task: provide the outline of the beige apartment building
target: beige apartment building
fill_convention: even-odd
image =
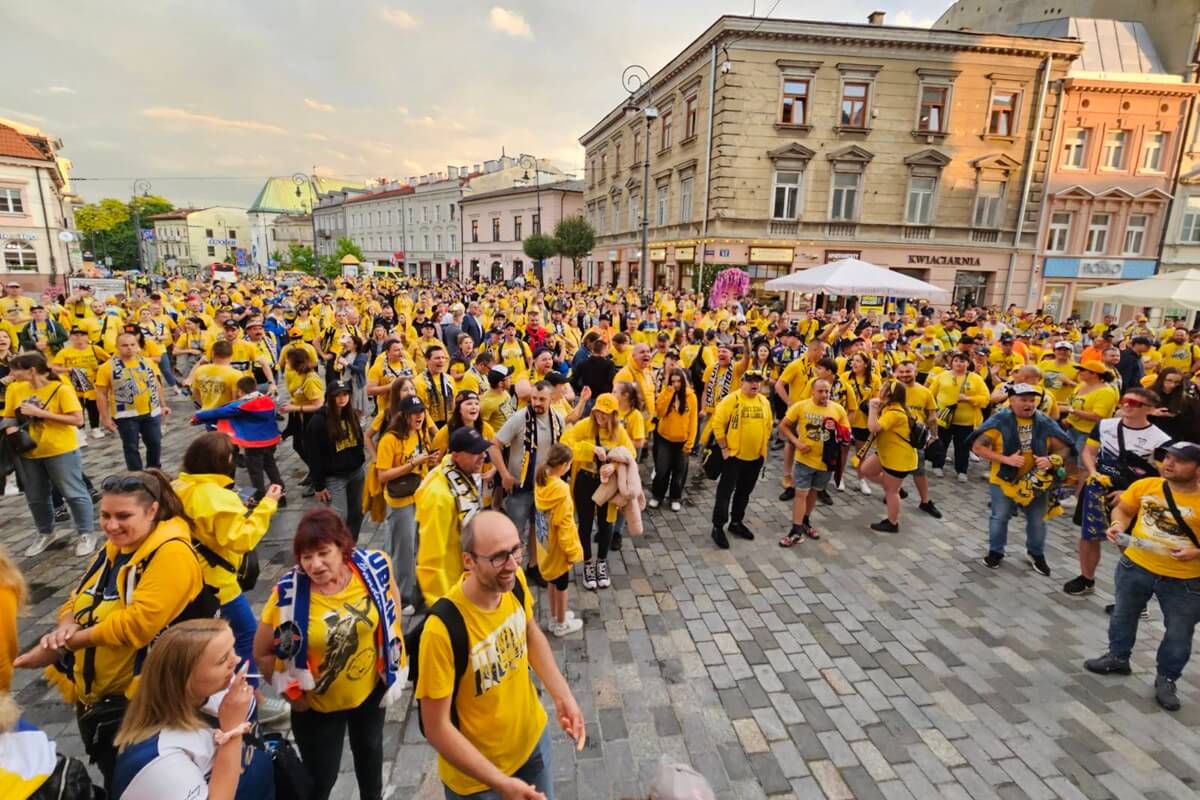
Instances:
[[[1048,38],[890,27],[879,12],[865,25],[723,16],[653,76],[630,102],[613,109],[579,139],[586,152],[584,205],[597,234],[589,276],[597,283],[638,284],[642,195],[648,190],[650,278],[654,287],[689,285],[703,264],[746,268],[754,283],[850,255],[953,289],[955,301],[1000,304],[1024,298],[1029,288],[1048,149],[1058,107],[1048,83],[1061,79],[1082,48],[1075,42]],[[649,188],[643,187],[645,158],[649,158]],[[803,298],[789,297],[789,310],[798,310]],[[657,110],[647,126],[646,105]]]

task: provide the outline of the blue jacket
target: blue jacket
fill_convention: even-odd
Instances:
[[[970,448],[976,439],[988,430],[997,430],[1001,436],[1003,456],[1017,453],[1020,449],[1017,419],[1010,408],[1003,408],[993,414],[971,433],[966,442],[966,447]],[[1071,438],[1056,421],[1039,411],[1034,411],[1031,450],[1035,457],[1047,455],[1046,438],[1057,439],[1068,447],[1072,456],[1077,456],[1076,448]],[[1007,464],[1000,464],[997,474],[998,478],[1010,483],[1017,478],[1018,468]]]
[[[217,422],[217,430],[227,434],[237,446],[250,448],[260,448],[279,444],[281,437],[276,422],[276,404],[269,396],[257,392],[253,392],[220,407],[196,412],[193,419],[202,422]]]

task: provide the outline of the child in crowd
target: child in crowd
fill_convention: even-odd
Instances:
[[[192,424],[217,422],[217,430],[230,436],[234,444],[242,449],[247,470],[255,490],[253,498],[247,505],[252,507],[267,494],[268,482],[284,487],[284,481],[275,460],[275,449],[281,438],[276,423],[276,404],[271,397],[258,391],[254,376],[244,376],[236,382],[235,399],[231,402],[213,409],[199,411],[192,417]],[[286,507],[286,494],[277,499],[279,508]]]
[[[584,623],[567,609],[567,591],[571,567],[582,560],[583,553],[575,518],[575,509],[569,486],[562,478],[571,468],[572,450],[564,444],[555,443],[550,449],[545,459],[538,465],[535,477],[535,525],[538,571],[548,586],[552,622],[550,628],[554,636],[563,637],[582,629]]]

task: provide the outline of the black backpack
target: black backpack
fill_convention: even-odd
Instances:
[[[454,687],[451,694],[450,717],[451,723],[455,728],[459,728],[459,719],[456,707],[456,699],[459,686],[467,670],[470,647],[465,621],[458,607],[447,597],[442,597],[434,603],[425,617],[405,635],[405,649],[409,656],[408,678],[415,686],[417,682],[420,657],[420,641],[424,626],[430,617],[437,617],[445,626],[449,636],[454,660]],[[525,604],[525,587],[518,578],[511,592],[523,609]],[[425,733],[418,700],[417,716],[420,730]]]

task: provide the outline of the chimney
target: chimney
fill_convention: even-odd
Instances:
[[[458,168],[455,166],[447,166],[447,172],[448,178],[455,179],[458,177]]]
[[[869,14],[868,19],[869,24],[876,26],[884,26],[885,12],[881,11],[875,11]]]
[[[478,174],[482,172],[482,164],[474,164],[471,171],[474,174]]]
[[[462,165],[458,167],[460,177],[465,177],[469,174],[469,170],[466,165]]]

